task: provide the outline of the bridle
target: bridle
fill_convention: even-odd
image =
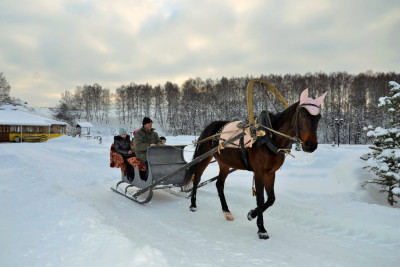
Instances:
[[[295,133],[295,137],[291,137],[296,140],[295,141],[295,142],[291,139],[292,142],[295,143],[298,145],[302,144],[302,142],[299,136],[299,121],[298,116],[299,118],[299,112],[300,108],[305,108],[305,106],[312,106],[318,108],[319,112],[318,114],[320,113],[321,107],[317,105],[309,103],[305,103],[300,105],[298,105],[296,109],[295,117],[294,121],[295,120],[293,124],[292,129],[291,131]],[[310,114],[310,115],[315,116],[317,115],[314,115]]]

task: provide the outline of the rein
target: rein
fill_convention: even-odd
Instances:
[[[296,143],[300,141],[301,142],[297,136],[297,135],[296,133],[296,137],[293,137],[280,132],[266,126],[262,125],[259,125],[262,127],[276,134],[286,138],[290,140],[291,142]]]

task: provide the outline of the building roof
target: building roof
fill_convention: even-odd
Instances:
[[[78,121],[77,126],[79,126],[83,128],[88,128],[95,127],[89,122],[79,122]]]
[[[35,126],[50,126],[55,124],[58,125],[67,125],[67,123],[60,121],[58,121],[47,118],[21,111],[17,110],[14,106],[10,105],[4,105],[0,107],[0,125],[12,125]]]

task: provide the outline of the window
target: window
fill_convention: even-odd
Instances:
[[[12,125],[14,126],[10,126],[10,133],[20,133],[20,126]]]
[[[23,132],[26,133],[33,133],[33,127],[31,126],[23,126]]]

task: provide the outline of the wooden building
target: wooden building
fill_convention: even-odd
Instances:
[[[45,141],[51,138],[58,137],[66,134],[66,127],[67,123],[50,119],[25,112],[17,110],[14,106],[8,104],[0,107],[0,142],[25,142]]]
[[[90,135],[90,130],[93,126],[94,127],[90,122],[78,122],[76,127],[77,131],[77,134],[82,135]]]

